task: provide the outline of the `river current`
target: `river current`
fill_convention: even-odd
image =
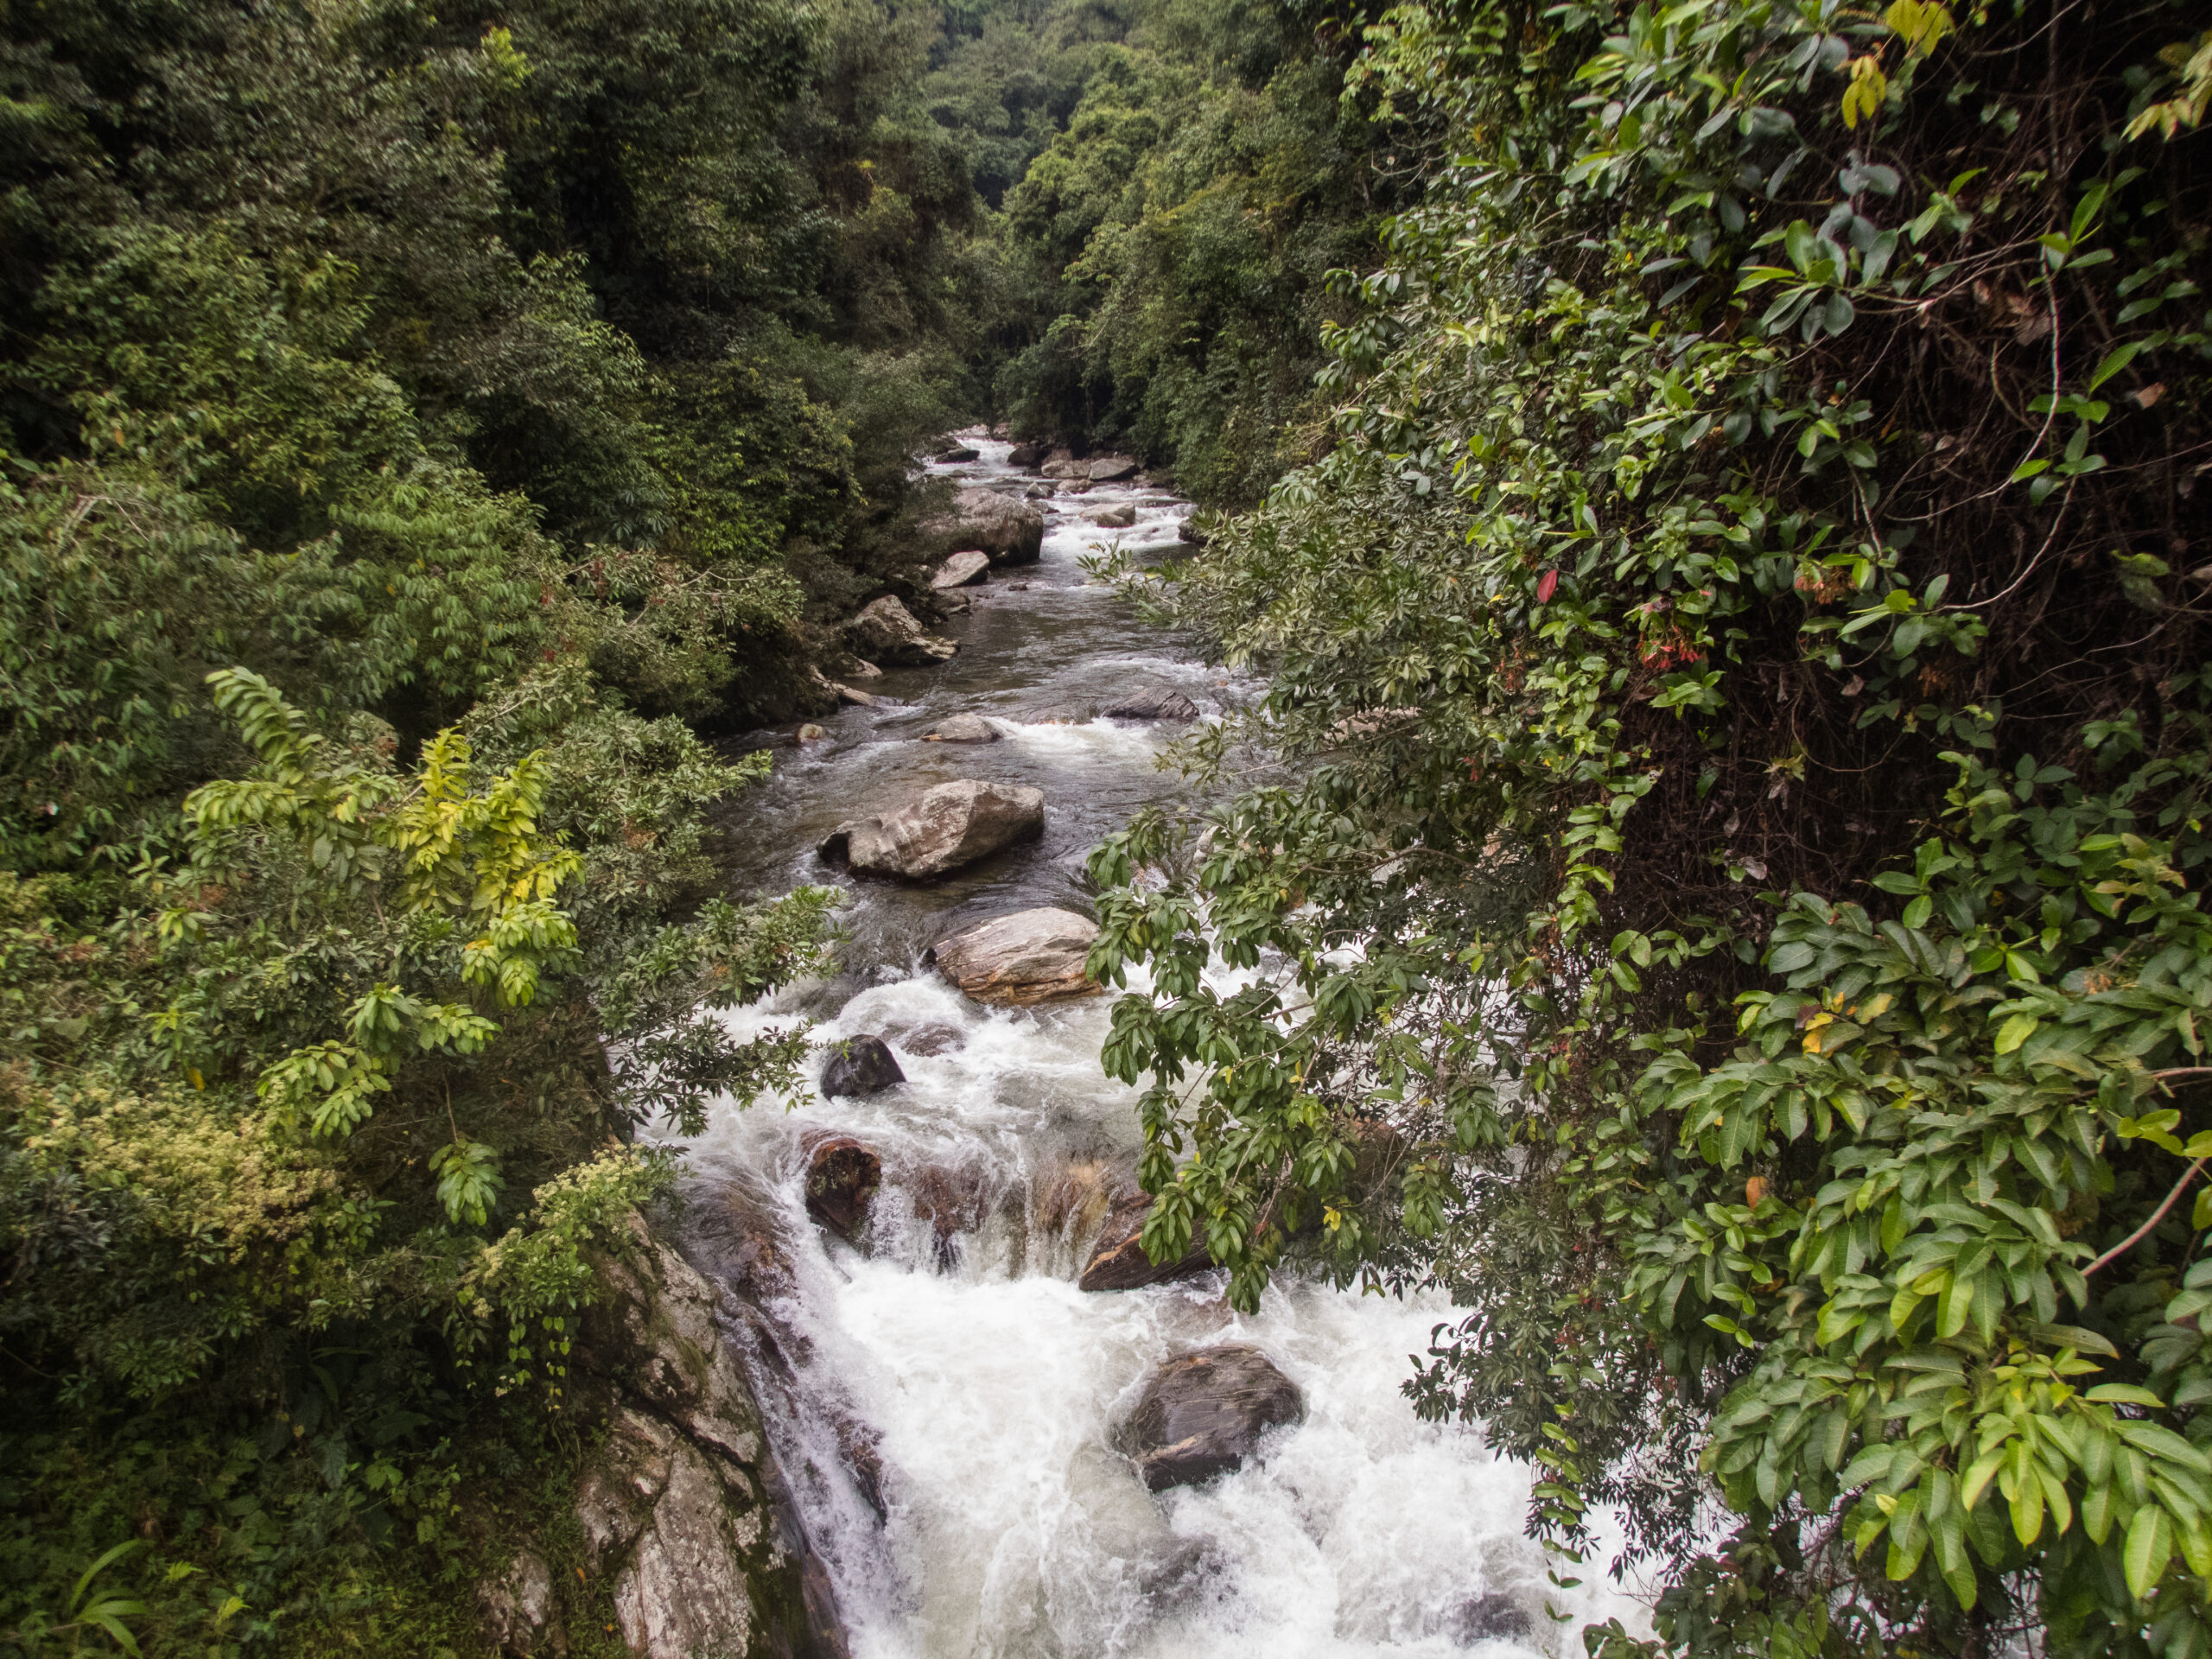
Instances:
[[[1050,497],[1041,562],[993,572],[971,612],[936,627],[962,645],[942,667],[890,671],[866,688],[883,700],[827,718],[827,739],[778,753],[772,779],[738,804],[736,889],[751,895],[838,879],[813,852],[828,830],[916,787],[962,777],[1033,785],[1046,792],[1046,836],[931,887],[849,881],[838,969],[731,1015],[744,1035],[810,1019],[823,1043],[868,1033],[887,1039],[908,1081],[868,1099],[802,1095],[719,1110],[691,1150],[694,1241],[712,1255],[730,1198],[780,1240],[782,1279],[746,1343],[777,1455],[811,1548],[829,1573],[855,1659],[1033,1658],[1579,1653],[1584,1620],[1643,1611],[1598,1583],[1562,1592],[1521,1530],[1531,1474],[1484,1450],[1477,1429],[1419,1422],[1400,1387],[1451,1307],[1442,1296],[1390,1300],[1279,1279],[1251,1318],[1228,1309],[1219,1274],[1118,1294],[1076,1288],[1097,1218],[1076,1199],[1136,1158],[1135,1095],[1098,1069],[1112,995],[1016,1011],[974,1004],[922,962],[930,944],[994,916],[1047,904],[1086,912],[1081,855],[1136,808],[1186,786],[1155,761],[1180,729],[1092,719],[1090,709],[1147,684],[1183,690],[1211,717],[1252,690],[1208,669],[1084,572],[1082,556],[1117,538],[1143,557],[1175,557],[1185,504],[1136,484]],[[1258,1459],[1204,1487],[1149,1494],[1108,1440],[1154,1365],[1189,1348],[1230,1340],[1259,1346],[1305,1393],[1305,1421],[1273,1432]],[[810,1135],[851,1134],[880,1153],[885,1174],[865,1255],[809,1221],[802,1192]],[[970,437],[980,461],[931,470],[985,486],[1026,487],[1001,443]],[[965,712],[995,721],[1002,741],[960,746],[918,741],[941,720]],[[1135,526],[1102,531],[1085,516],[1130,504]]]

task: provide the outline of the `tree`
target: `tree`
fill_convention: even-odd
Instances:
[[[1117,1003],[1108,1065],[1147,1091],[1147,1245],[1164,1259],[1200,1230],[1248,1306],[1281,1261],[1450,1288],[1467,1309],[1411,1383],[1422,1410],[1480,1418],[1496,1444],[1541,1465],[1531,1528],[1580,1551],[1592,1503],[1624,1505],[1631,1557],[1669,1562],[1660,1645],[1689,1653],[1982,1651],[2031,1628],[2074,1651],[2198,1653],[2211,1641],[2212,1510],[2197,1240],[2212,1211],[2183,1200],[2206,1151],[2202,1033],[2212,967],[2199,892],[2212,708],[2198,582],[2181,567],[2204,530],[2192,470],[2204,414],[2201,136],[2146,123],[2176,21],[2157,5],[2081,22],[1899,5],[1875,21],[1813,3],[1595,12],[1400,8],[1377,22],[1356,75],[1389,108],[1448,123],[1444,164],[1332,337],[1331,454],[1283,482],[1152,601],[1271,677],[1264,709],[1193,747],[1202,769],[1282,766],[1196,822],[1153,815],[1101,849],[1103,973],[1147,963],[1153,988]],[[1719,1503],[1738,1529],[1706,1557],[1701,1506]],[[1593,1652],[1635,1649],[1619,1630],[1588,1633]]]

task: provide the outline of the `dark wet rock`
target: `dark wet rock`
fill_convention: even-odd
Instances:
[[[1450,1611],[1445,1621],[1446,1635],[1457,1644],[1466,1647],[1487,1640],[1528,1637],[1534,1632],[1529,1611],[1509,1595],[1493,1591],[1462,1602]]]
[[[950,537],[958,547],[984,550],[994,565],[1034,563],[1040,556],[1045,522],[1041,511],[1020,499],[984,488],[969,488],[957,493],[950,515],[932,520],[924,527],[931,532]]]
[[[1208,545],[1211,538],[1208,533],[1199,528],[1192,518],[1186,518],[1178,525],[1177,538],[1180,543],[1199,548]]]
[[[1197,705],[1185,695],[1169,688],[1154,686],[1141,689],[1106,707],[1102,712],[1109,719],[1141,721],[1185,721],[1197,718],[1200,712]]]
[[[919,622],[897,597],[887,595],[871,602],[845,625],[848,643],[855,651],[878,660],[900,665],[927,665],[948,659],[957,652],[957,644],[926,633]]]
[[[1134,505],[1125,505],[1120,507],[1103,509],[1084,515],[1087,521],[1094,525],[1103,528],[1128,528],[1135,525],[1136,516]]]
[[[974,1170],[925,1167],[907,1178],[914,1219],[931,1224],[936,1257],[940,1266],[950,1266],[956,1256],[954,1241],[959,1234],[975,1232],[982,1227],[988,1206],[982,1179]]]
[[[1179,1485],[1198,1484],[1240,1466],[1269,1429],[1302,1420],[1305,1407],[1299,1389],[1258,1349],[1242,1344],[1224,1344],[1185,1354],[1161,1364],[1147,1383],[1135,1411],[1116,1435],[1117,1448],[1134,1461],[1147,1486],[1155,1491]]]
[[[1093,460],[1089,466],[1087,475],[1092,482],[1111,482],[1130,478],[1139,472],[1139,462],[1128,457],[1109,456]]]
[[[1007,458],[1008,464],[1018,468],[1031,469],[1038,467],[1045,461],[1046,451],[1044,444],[1033,442],[1015,444],[1010,450]]]
[[[870,1096],[906,1080],[892,1052],[879,1036],[861,1034],[844,1040],[834,1047],[821,1076],[821,1090],[825,1097]]]
[[[972,550],[952,553],[931,576],[931,588],[937,591],[980,584],[986,580],[990,563],[989,554]]]
[[[797,1275],[779,1211],[761,1196],[734,1184],[722,1192],[724,1244],[714,1271],[729,1287],[757,1300],[788,1296],[797,1289]]]
[[[938,611],[944,615],[963,614],[972,610],[976,599],[966,592],[948,590],[933,594],[932,598]]]
[[[1030,1006],[1047,1001],[1095,995],[1103,988],[1084,975],[1084,959],[1099,931],[1095,923],[1071,911],[1040,907],[1001,917],[941,941],[926,956],[964,993],[980,1001],[1006,1006]]]
[[[972,447],[963,444],[955,444],[944,451],[938,458],[942,461],[952,464],[964,464],[975,462],[980,459],[980,453]]]
[[[1142,1248],[1141,1235],[1153,1200],[1149,1194],[1125,1188],[1116,1194],[1077,1285],[1084,1292],[1122,1291],[1166,1281],[1206,1270],[1214,1264],[1202,1238],[1195,1236],[1182,1257],[1165,1263],[1154,1263]]]
[[[823,858],[845,861],[855,873],[921,880],[948,873],[1020,842],[1039,838],[1044,827],[1044,797],[1037,789],[965,779],[935,785],[884,814],[842,824],[820,845]]]
[[[866,1221],[882,1179],[880,1156],[864,1143],[850,1136],[833,1135],[818,1139],[810,1148],[804,1185],[806,1210],[814,1219],[849,1242],[855,1240]]]
[[[878,1432],[840,1412],[832,1417],[832,1429],[841,1459],[854,1480],[854,1484],[879,1521],[887,1520],[887,1509],[884,1496],[884,1467]]]
[[[925,736],[925,740],[956,743],[988,743],[1001,741],[1001,735],[995,727],[981,716],[971,714],[964,714],[950,717]]]

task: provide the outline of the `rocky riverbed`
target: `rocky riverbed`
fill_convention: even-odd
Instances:
[[[781,734],[773,780],[737,805],[738,887],[761,893],[834,880],[850,892],[839,972],[732,1016],[744,1033],[815,1020],[822,1087],[719,1116],[695,1146],[683,1248],[721,1294],[721,1329],[753,1385],[793,1522],[789,1559],[815,1576],[807,1606],[834,1600],[837,1643],[865,1659],[931,1656],[1513,1654],[1556,1648],[1544,1598],[1580,1618],[1624,1611],[1602,1594],[1550,1589],[1541,1557],[1520,1535],[1529,1471],[1491,1458],[1472,1430],[1419,1423],[1398,1386],[1449,1306],[1440,1300],[1383,1300],[1283,1281],[1249,1319],[1232,1313],[1203,1250],[1160,1267],[1142,1256],[1134,1092],[1104,1078],[1096,1060],[1112,1001],[1080,974],[1090,925],[1081,854],[1137,807],[1182,786],[1154,763],[1172,739],[1249,694],[1141,623],[1081,569],[1084,552],[1117,539],[1149,558],[1188,552],[1187,509],[1126,466],[1027,454],[970,433],[931,466],[970,493],[961,511],[1005,531],[947,572],[969,608],[921,626],[938,645],[902,651],[801,745]]]

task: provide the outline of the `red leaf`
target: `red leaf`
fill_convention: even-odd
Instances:
[[[1537,584],[1536,595],[1538,603],[1547,603],[1551,599],[1557,587],[1559,574],[1555,568],[1544,572]]]

